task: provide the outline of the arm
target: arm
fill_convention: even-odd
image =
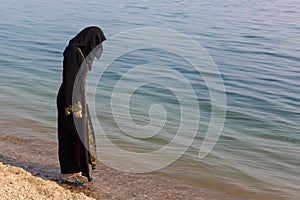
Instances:
[[[80,55],[77,49],[78,48],[74,48],[69,50],[70,52],[67,53],[64,58],[63,67],[64,72],[63,73],[64,90],[65,102],[65,107],[66,115],[68,115],[72,113],[77,117],[81,117],[81,112],[82,108],[80,100],[79,87],[75,88],[78,91],[73,91],[73,89],[75,82],[80,66],[82,62]]]

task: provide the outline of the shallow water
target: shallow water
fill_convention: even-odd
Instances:
[[[40,138],[51,141],[56,141],[56,93],[61,82],[62,62],[62,52],[69,39],[85,26],[98,25],[102,27],[108,39],[104,44],[104,55],[95,65],[90,75],[90,82],[97,84],[95,99],[97,118],[102,128],[113,142],[123,148],[134,152],[147,153],[169,144],[179,127],[180,119],[180,102],[177,98],[176,91],[184,95],[188,111],[192,113],[194,108],[185,91],[165,76],[164,66],[170,66],[189,80],[197,96],[201,115],[199,129],[193,143],[181,158],[170,166],[161,170],[163,174],[179,177],[196,187],[203,186],[218,190],[226,190],[239,197],[264,194],[271,199],[275,196],[284,199],[292,199],[300,196],[299,192],[300,172],[299,168],[300,160],[299,110],[300,104],[300,70],[299,3],[293,0],[283,1],[276,0],[267,2],[253,1],[165,1],[113,2],[107,3],[92,1],[88,4],[77,1],[50,2],[32,0],[24,2],[13,1],[3,3],[1,11],[0,34],[1,98],[1,123],[11,127],[19,127],[14,131],[24,138]],[[209,73],[198,74],[184,59],[175,54],[157,49],[141,49],[124,54],[113,62],[105,72],[99,84],[97,82],[97,73],[108,54],[125,46],[125,43],[110,49],[114,35],[132,29],[145,27],[162,27],[178,31],[192,38],[204,47],[220,71],[226,92],[227,105],[225,122],[222,133],[215,147],[204,159],[199,159],[198,154],[212,114],[210,93],[203,77]],[[130,69],[145,64],[156,66],[152,69],[143,68],[143,75],[135,74],[132,79],[125,80],[123,93],[137,82],[146,80],[152,83],[140,87],[130,99],[130,111],[132,120],[139,125],[147,125],[151,121],[148,112],[152,105],[159,104],[163,106],[168,115],[160,133],[148,138],[138,138],[133,136],[144,137],[139,131],[125,134],[120,129],[112,113],[111,100],[114,87],[122,76]],[[185,41],[176,41],[177,49],[184,49]],[[172,92],[167,88],[170,84],[178,88]],[[149,131],[160,127],[159,120]],[[187,135],[178,146],[186,144]],[[191,50],[190,58],[198,55]],[[117,105],[122,108],[121,101],[116,101]],[[127,38],[129,42],[137,38]],[[190,114],[190,120],[196,117]],[[160,117],[165,114],[157,112]],[[112,163],[118,161],[107,159]]]

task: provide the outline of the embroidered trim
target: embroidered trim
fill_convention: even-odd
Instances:
[[[93,171],[95,168],[96,170],[96,163],[97,165],[96,161],[92,161],[91,163]]]
[[[78,103],[73,104],[75,105],[70,105],[67,107],[65,107],[65,111],[66,115],[69,115],[73,112],[77,112],[82,110],[82,106],[80,101],[78,101]]]
[[[85,59],[85,57],[82,51],[78,46],[77,48],[79,51],[82,57]]]

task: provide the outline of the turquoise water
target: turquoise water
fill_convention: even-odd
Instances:
[[[205,48],[219,69],[226,91],[227,106],[225,123],[222,134],[213,150],[203,159],[197,158],[211,114],[211,100],[205,81],[188,63],[172,53],[154,49],[134,51],[119,57],[106,71],[97,89],[95,99],[96,103],[97,117],[104,131],[111,132],[110,138],[114,143],[136,152],[148,152],[161,147],[169,143],[180,123],[180,115],[179,102],[175,94],[166,87],[168,79],[163,77],[155,83],[148,84],[136,90],[130,101],[130,109],[132,120],[138,125],[147,125],[150,121],[148,112],[151,106],[158,103],[163,106],[168,114],[165,125],[160,134],[144,139],[138,139],[122,133],[111,114],[110,100],[114,86],[126,71],[136,65],[150,64],[160,66],[170,65],[186,77],[191,83],[198,98],[201,115],[200,127],[192,145],[178,161],[161,171],[166,175],[177,176],[191,184],[230,192],[233,196],[269,199],[292,199],[299,198],[300,168],[300,130],[298,125],[300,120],[300,64],[300,3],[292,0],[282,1],[209,1],[128,1],[102,2],[93,0],[86,4],[80,1],[66,1],[56,2],[31,0],[27,1],[14,1],[2,2],[0,27],[1,105],[0,116],[3,126],[16,126],[15,130],[21,137],[40,137],[46,140],[56,140],[56,94],[61,81],[62,65],[62,53],[70,38],[85,26],[98,25],[103,29],[108,39],[104,45],[104,52],[111,52],[109,39],[121,32],[136,28],[157,27],[172,29],[191,37]],[[152,70],[145,70],[142,78],[161,73],[159,67]],[[130,86],[133,81],[127,80],[124,87]],[[95,62],[95,67],[100,66],[102,57],[99,62]],[[182,41],[178,41],[178,49],[183,45]],[[91,76],[91,82],[96,81],[96,77]],[[196,55],[191,51],[191,56]]]

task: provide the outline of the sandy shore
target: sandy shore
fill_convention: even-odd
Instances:
[[[0,162],[0,199],[3,200],[24,199],[55,200],[62,200],[69,199],[84,200],[95,199],[88,197],[82,193],[74,193],[62,187],[55,182],[47,180],[34,176],[28,172],[21,168],[8,165],[4,165]]]
[[[217,193],[203,189],[193,187],[183,183],[179,180],[172,179],[160,176],[158,172],[149,174],[130,174],[117,171],[108,167],[101,163],[97,167],[93,172],[95,179],[92,183],[81,186],[73,186],[61,182],[59,176],[60,171],[57,154],[57,143],[36,139],[22,138],[11,134],[2,130],[0,137],[0,162],[2,162],[0,166],[0,185],[2,185],[0,192],[0,199],[86,199],[90,198],[99,199],[117,199],[121,200],[126,199],[138,200],[143,199],[155,200],[168,199],[194,199],[198,200],[207,199],[233,199],[223,194]]]

